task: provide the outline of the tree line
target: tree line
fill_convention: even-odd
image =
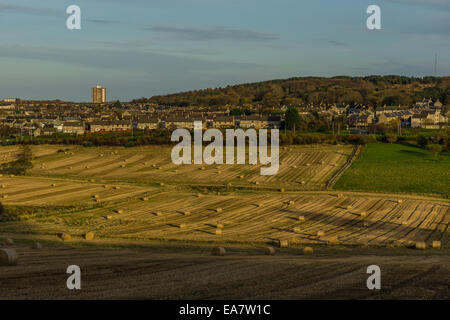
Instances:
[[[137,103],[154,103],[160,105],[181,106],[203,106],[207,107],[218,106],[253,106],[258,105],[261,109],[268,108],[274,108],[282,106],[300,106],[310,104],[343,104],[356,105],[361,104],[375,107],[384,106],[408,106],[418,100],[425,99],[439,100],[445,104],[450,104],[450,77],[409,77],[393,75],[383,76],[351,77],[343,76],[328,78],[313,77],[299,78],[294,78],[228,86],[224,88],[211,88],[138,99],[131,101]]]

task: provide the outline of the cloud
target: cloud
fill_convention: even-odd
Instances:
[[[334,46],[339,47],[346,47],[349,45],[343,42],[333,40],[329,40],[326,42]]]
[[[78,65],[89,67],[121,70],[130,71],[138,71],[151,74],[157,69],[162,72],[167,73],[179,73],[180,69],[184,72],[197,72],[201,70],[229,69],[238,70],[242,68],[272,68],[269,66],[264,66],[253,63],[234,62],[226,61],[210,61],[206,59],[200,59],[149,51],[131,50],[125,47],[123,50],[115,49],[83,49],[52,47],[21,45],[0,45],[0,57],[20,59],[27,59],[45,61],[70,65]]]
[[[269,41],[278,40],[277,36],[271,33],[266,33],[245,29],[217,26],[187,27],[157,26],[145,28],[145,30],[166,34],[180,40],[198,41],[217,40],[253,41]]]
[[[102,24],[111,24],[122,23],[121,21],[115,20],[96,19],[86,19],[85,21],[93,23]]]
[[[38,8],[30,6],[19,5],[4,3],[0,3],[0,12],[9,13],[7,12],[15,13],[32,15],[39,16],[67,16],[66,12],[62,9],[60,10],[48,8]],[[99,24],[109,24],[122,23],[118,20],[96,19],[84,19],[82,15],[82,19],[87,22]]]
[[[435,6],[449,8],[450,10],[450,0],[389,0],[387,1],[393,2],[407,4],[419,5],[428,6]]]
[[[37,8],[29,6],[17,5],[5,3],[0,3],[0,12],[11,12],[24,14],[39,15],[46,15],[44,16],[53,15],[58,15],[63,14],[66,12],[63,10],[58,10],[47,8]]]

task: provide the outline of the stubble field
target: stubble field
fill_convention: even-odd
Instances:
[[[170,161],[170,149],[165,147],[119,148],[91,148],[59,146],[33,146],[33,167],[26,176],[0,176],[1,203],[16,210],[0,223],[0,237],[17,239],[20,262],[17,267],[1,267],[5,272],[0,279],[9,293],[1,298],[23,297],[25,291],[8,281],[8,275],[40,284],[49,289],[30,293],[29,297],[51,298],[59,290],[51,291],[51,281],[44,285],[44,278],[65,278],[50,267],[48,276],[41,275],[31,267],[47,269],[47,263],[84,265],[99,281],[91,280],[92,287],[74,298],[270,298],[338,298],[433,297],[437,298],[448,297],[448,278],[441,276],[449,267],[449,237],[450,207],[445,199],[417,195],[343,192],[327,190],[327,182],[342,169],[354,150],[349,146],[300,146],[281,149],[281,167],[277,176],[260,177],[258,167],[245,165],[173,165]],[[358,279],[365,276],[361,266],[372,259],[387,264],[394,291],[374,297],[364,291]],[[174,280],[198,266],[191,279],[202,279],[223,262],[224,277],[228,267],[230,280],[220,286],[219,274],[195,286],[195,292],[180,288],[192,285],[187,279]],[[429,273],[432,280],[423,282],[416,293],[404,292],[407,280]],[[429,248],[434,241],[440,241],[442,249],[428,249],[421,252],[410,249],[417,241],[425,241]],[[263,256],[263,248],[268,245],[278,246],[281,241],[287,241],[289,248],[277,248],[277,256]],[[216,245],[227,247],[230,257],[210,257],[210,249]],[[44,242],[44,249],[40,251],[29,250],[29,243],[36,240]],[[240,296],[234,285],[244,279],[254,284],[244,288]],[[312,246],[316,252],[313,256],[299,256],[304,246]],[[96,239],[89,241],[83,239],[85,232],[93,232]],[[119,277],[123,277],[135,283],[127,289]],[[63,241],[57,236],[62,233],[71,234],[71,240]],[[405,257],[412,270],[406,270],[401,261]],[[290,279],[296,282],[295,288],[285,289]],[[163,288],[165,277],[171,276],[169,287]],[[438,288],[430,293],[432,281],[437,281]],[[246,269],[249,273],[235,274],[236,268]],[[263,291],[258,295],[251,294],[251,288]],[[209,291],[207,287],[222,287],[219,291]],[[161,273],[162,278],[153,278],[152,272]],[[270,266],[270,271],[265,278],[264,266]],[[344,285],[340,289],[338,282],[345,278]],[[108,285],[111,294],[102,292]],[[39,209],[21,211],[21,207]],[[306,275],[311,281],[299,281]],[[276,274],[284,274],[278,281]]]

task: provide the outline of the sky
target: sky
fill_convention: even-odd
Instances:
[[[350,75],[355,76],[394,74],[417,76],[434,75],[434,53],[438,54],[438,76],[450,76],[450,0],[172,0],[14,0],[0,1],[0,98],[43,99],[60,99],[70,101],[90,101],[92,88],[99,84],[107,88],[107,99],[126,101],[137,98],[197,89],[221,87],[235,84],[293,77]],[[381,30],[368,30],[366,26],[367,15],[366,10],[369,5],[378,5],[381,9]],[[66,28],[67,7],[75,4],[81,8],[81,30],[70,30]]]

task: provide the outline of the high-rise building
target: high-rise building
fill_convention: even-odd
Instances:
[[[99,85],[98,84],[96,88],[92,88],[92,102],[95,103],[102,103],[106,102],[106,88],[103,88]]]

